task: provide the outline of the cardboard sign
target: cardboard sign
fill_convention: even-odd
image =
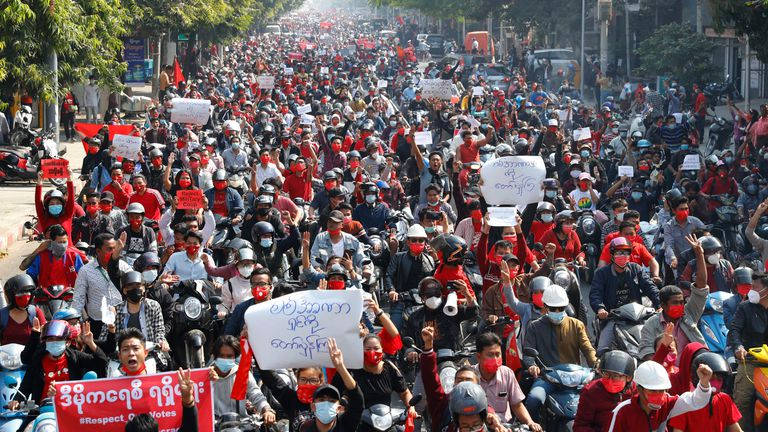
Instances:
[[[58,178],[69,178],[68,167],[68,159],[43,159],[41,162],[41,168],[43,175],[43,179]]]
[[[136,160],[142,144],[142,138],[129,135],[116,134],[112,142],[114,149],[112,153],[112,157],[120,157],[131,160]]]
[[[573,133],[573,140],[576,141],[587,140],[591,139],[591,129],[588,127],[584,128],[582,128],[574,130]]]
[[[128,421],[138,414],[149,413],[159,422],[159,430],[177,430],[182,424],[182,406],[177,371],[159,374],[88,380],[57,382],[54,406],[59,431],[96,432],[123,432]],[[192,370],[190,374],[198,415],[197,427],[200,432],[214,432],[213,397],[213,390],[208,368]]]
[[[483,182],[480,187],[484,198],[489,205],[524,205],[540,202],[544,196],[544,192],[542,188],[542,182],[546,176],[546,169],[543,159],[539,156],[507,156],[485,162],[481,168],[480,173]]]
[[[362,340],[359,334],[359,324],[363,309],[362,290],[311,290],[298,292],[253,305],[246,310],[244,318],[248,332],[248,340],[260,367],[267,370],[315,366],[334,367],[328,355],[327,338],[334,338],[344,357],[345,365],[351,369],[361,368],[363,364]]]
[[[171,122],[178,123],[186,123],[200,125],[205,125],[208,121],[210,115],[211,105],[210,99],[204,99],[174,98],[172,101],[173,107],[171,111]]]
[[[329,68],[327,67],[321,67],[320,69],[320,73],[323,74],[328,74],[329,72]]]
[[[558,110],[558,117],[561,124],[567,121],[567,120],[569,116],[569,111],[567,110]]]
[[[294,73],[294,71],[292,67],[285,67],[283,71],[285,75],[293,75]]]
[[[632,166],[628,166],[624,165],[626,166],[618,166],[618,176],[620,177],[625,176],[623,177],[628,177],[630,178],[634,176],[634,170]]]
[[[387,88],[388,84],[387,80],[381,80],[381,79],[377,81],[377,88]]]
[[[424,131],[422,132],[415,132],[414,136],[414,140],[417,145],[431,145],[432,143],[432,133],[429,131]]]
[[[309,114],[302,114],[300,120],[300,124],[307,125],[311,125],[315,122],[315,117]]]
[[[452,100],[453,85],[451,80],[433,79],[422,79],[419,83],[422,90],[422,96],[427,99],[436,98],[443,100]]]
[[[306,104],[297,107],[297,112],[299,115],[308,114],[312,111],[312,107],[310,104]]]
[[[259,75],[261,76],[257,76],[257,83],[259,88],[264,89],[274,89],[275,77],[270,75]]]
[[[512,207],[488,207],[489,221],[489,226],[497,226],[501,227],[517,225],[517,205]]]
[[[196,190],[179,190],[176,192],[177,204],[177,209],[185,210],[188,209],[198,209],[203,207],[203,191],[198,189]]]
[[[483,96],[484,92],[484,90],[482,86],[475,86],[474,88],[473,86],[473,91],[472,95],[475,96]]]
[[[701,166],[699,154],[689,154],[691,155],[686,155],[680,169],[685,170],[699,170]]]

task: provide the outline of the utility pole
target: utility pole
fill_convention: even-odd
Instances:
[[[54,135],[54,139],[58,146],[60,144],[59,127],[59,117],[58,94],[59,89],[58,82],[58,61],[56,49],[52,47],[48,57],[48,66],[52,73],[53,100],[45,106],[45,120],[47,124],[43,125],[44,130],[51,126],[53,127]],[[49,14],[53,15],[53,10],[55,6],[55,0],[51,0],[48,11]]]
[[[626,69],[627,77],[631,76],[631,58],[630,35],[630,25],[629,21],[630,17],[630,10],[629,6],[625,3],[625,29],[626,61]]]
[[[581,50],[580,59],[580,94],[582,99],[584,99],[584,87],[585,71],[586,67],[585,62],[585,4],[586,0],[582,0],[581,15],[581,43],[580,52]]]
[[[487,47],[487,51],[486,51],[489,57],[491,57],[491,52],[492,54],[491,48],[493,44],[493,17],[492,12],[489,12],[489,14],[487,18],[487,26],[488,36]],[[490,61],[494,61],[493,57]]]
[[[699,35],[703,33],[703,20],[702,16],[703,0],[696,0],[696,31]]]
[[[746,73],[746,77],[744,81],[746,83],[744,96],[745,102],[744,112],[748,111],[750,108],[751,79],[751,61],[750,44],[749,37],[747,34],[745,44],[745,50],[746,68],[745,66]]]
[[[611,19],[612,0],[598,0],[598,17],[600,28],[600,64],[601,70],[605,71],[607,69],[608,59],[608,26]]]

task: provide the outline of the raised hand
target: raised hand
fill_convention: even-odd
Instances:
[[[82,325],[82,329],[81,338],[84,344],[90,348],[95,351],[94,337],[93,333],[91,331],[91,327],[90,322],[86,321]]]
[[[665,327],[664,332],[661,338],[660,342],[664,345],[669,347],[675,339],[674,334],[674,323],[668,323]]]
[[[33,320],[32,327],[32,331],[35,332],[39,333],[41,332],[42,326],[38,318],[36,316]]]
[[[422,339],[424,343],[424,349],[428,351],[433,348],[434,338],[435,331],[433,327],[427,326],[422,329],[421,334]]]
[[[329,356],[335,368],[339,369],[344,367],[343,356],[342,351],[338,347],[334,338],[328,338],[328,344]]]
[[[690,234],[692,235],[686,235],[685,239],[691,247],[693,251],[697,256],[701,254],[703,256],[704,252],[703,248],[697,238],[694,234]]]
[[[190,407],[194,405],[194,396],[192,391],[191,372],[188,368],[185,372],[182,368],[179,368],[178,373],[179,386],[182,400],[182,404],[187,407]]]

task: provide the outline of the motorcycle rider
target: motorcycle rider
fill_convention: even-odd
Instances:
[[[46,320],[43,311],[37,306],[29,303],[36,286],[30,275],[20,274],[10,278],[4,285],[4,292],[8,305],[0,309],[0,332],[2,336],[0,341],[2,345],[13,343],[26,345],[29,341],[36,322],[39,325],[45,324]]]
[[[632,262],[648,268],[651,278],[654,283],[661,283],[662,281],[659,275],[659,266],[656,260],[646,247],[642,237],[636,236],[638,224],[634,221],[625,221],[620,223],[618,232],[613,233],[606,238],[609,243],[605,244],[600,255],[598,264],[598,268],[603,267],[608,265],[611,259],[610,244],[620,236],[626,239],[631,245],[630,263]]]
[[[241,248],[236,251],[237,257],[236,261],[221,267],[216,268],[208,255],[204,255],[203,260],[206,271],[210,276],[223,278],[226,282],[221,290],[222,303],[219,310],[225,313],[233,310],[235,306],[252,297],[250,278],[251,274],[255,268],[255,255],[253,250],[249,248]]]
[[[67,182],[67,193],[66,198],[63,193],[56,189],[49,191],[42,199],[42,189],[43,181],[42,169],[39,173],[35,190],[35,200],[36,214],[38,221],[38,228],[40,232],[44,232],[51,226],[57,224],[62,226],[71,238],[73,217],[75,204],[75,199],[74,186],[71,177],[73,172],[69,169],[69,176]]]
[[[77,273],[84,264],[82,254],[78,249],[69,246],[69,240],[66,232],[61,225],[52,225],[47,232],[49,239],[42,242],[35,251],[24,259],[18,269],[23,270],[34,279],[39,287],[46,288],[57,285],[62,285],[66,287],[73,287],[77,277]]]
[[[165,201],[158,190],[147,187],[147,180],[145,176],[141,174],[136,174],[132,176],[131,181],[134,191],[129,200],[129,205],[133,203],[140,203],[144,208],[147,219],[158,221],[159,220],[165,207]]]
[[[85,215],[73,220],[73,227],[72,238],[74,242],[84,242],[92,246],[94,238],[99,234],[104,233],[114,233],[113,223],[113,219],[100,211],[100,194],[95,191],[91,191],[86,194],[85,211]],[[89,246],[89,252],[93,247]]]
[[[377,228],[383,231],[386,227],[386,221],[390,214],[390,210],[388,206],[380,200],[378,187],[374,185],[362,190],[365,202],[356,206],[353,211],[352,218],[362,223],[365,229]]]
[[[290,235],[284,238],[277,238],[276,232],[274,228],[270,223],[262,221],[255,224],[252,231],[254,243],[254,258],[257,264],[270,270],[271,274],[277,276],[282,276],[287,269],[284,266],[284,257],[286,253],[296,247],[300,246],[300,235],[296,223],[286,210],[283,215],[287,222]]]
[[[211,209],[215,215],[219,215],[222,217],[228,217],[232,226],[239,224],[242,219],[242,214],[244,206],[241,195],[233,188],[228,186],[227,171],[220,169],[213,174],[213,188],[206,190],[205,195],[211,205]]]
[[[423,278],[432,274],[435,269],[435,260],[430,254],[425,252],[425,248],[427,241],[427,235],[422,225],[416,224],[408,228],[407,239],[408,250],[395,253],[389,262],[383,284],[392,305],[390,309],[390,318],[398,329],[403,329],[403,312],[406,306],[403,299],[400,299],[399,293],[405,292],[418,285]]]
[[[543,244],[553,243],[556,247],[555,258],[563,258],[569,261],[575,261],[582,266],[586,265],[580,239],[573,226],[575,220],[573,212],[569,210],[565,210],[558,213],[554,219],[555,226],[543,235],[540,241]]]
[[[326,227],[326,231],[320,233],[315,237],[310,254],[310,262],[315,263],[325,263],[332,256],[346,256],[352,259],[355,270],[363,269],[360,273],[363,279],[367,279],[372,272],[372,263],[364,263],[365,257],[362,252],[359,240],[352,235],[342,231],[342,227],[344,219],[343,213],[337,210],[329,212],[328,221]]]
[[[120,209],[114,207],[114,196],[112,192],[106,191],[107,192],[102,192],[99,198],[99,206],[101,214],[102,214],[108,217],[112,220],[112,228],[116,231],[128,225],[127,219],[125,213]]]
[[[749,292],[753,286],[753,269],[743,266],[735,269],[733,273],[733,282],[735,289],[732,296],[723,302],[723,319],[726,326],[729,330],[737,308],[742,301],[746,300]]]
[[[128,216],[129,225],[118,231],[116,235],[125,245],[122,251],[124,256],[135,256],[134,258],[146,252],[157,252],[158,249],[157,244],[156,235],[153,229],[143,224],[145,214],[145,210],[142,204],[138,203],[132,203],[125,209]]]
[[[178,282],[179,280],[178,276],[167,274],[166,273],[160,274],[161,266],[161,261],[157,254],[153,252],[147,252],[135,259],[133,267],[135,271],[141,272],[145,288],[146,297],[159,303],[163,312],[163,318],[165,326],[165,333],[167,334],[171,331],[172,310],[173,298],[169,292],[170,288],[169,286]]]
[[[689,210],[688,199],[684,197],[680,197],[672,201],[671,206],[674,217],[663,225],[665,258],[666,263],[673,269],[679,270],[677,256],[689,249],[690,245],[686,240],[687,236],[693,233],[694,230],[705,228],[705,225],[697,218],[693,216],[689,216]]]
[[[626,353],[618,350],[607,351],[601,358],[599,368],[602,377],[589,383],[581,390],[578,407],[573,425],[573,432],[595,432],[607,430],[611,420],[612,412],[618,404],[632,397],[638,391],[632,379],[636,366],[636,360]]]
[[[709,210],[713,211],[722,204],[715,196],[720,195],[726,195],[735,201],[739,195],[738,184],[734,178],[728,176],[728,167],[722,160],[718,160],[716,167],[717,175],[707,180],[701,188],[701,194],[704,198],[709,199]]]
[[[247,309],[252,305],[266,301],[271,298],[273,288],[271,275],[268,269],[261,267],[253,270],[250,277],[252,297],[236,305],[230,314],[225,324],[223,334],[226,334],[238,337],[245,331],[244,324],[244,316]]]
[[[128,203],[130,198],[134,191],[130,183],[125,181],[122,168],[122,164],[116,161],[110,168],[109,173],[110,171],[111,182],[105,186],[102,192],[111,192],[114,197],[114,206],[124,209]]]
[[[194,280],[205,280],[207,276],[201,256],[207,254],[201,251],[201,247],[203,243],[203,236],[199,231],[193,230],[188,230],[184,236],[184,250],[172,254],[165,264],[164,272],[174,274],[179,277],[179,281]]]
[[[733,275],[734,271],[729,261],[722,256],[723,248],[719,240],[715,236],[707,235],[699,239],[700,245],[703,249],[705,257],[706,280],[711,292],[721,291],[728,292],[732,292],[734,286],[733,281]],[[690,281],[695,273],[698,278],[697,268],[700,266],[697,257],[687,263],[686,267],[680,275],[679,280],[684,281]]]
[[[750,218],[745,230],[745,234],[747,239],[754,249],[756,251],[760,253],[760,261],[765,263],[768,262],[768,240],[762,238],[757,235],[755,231],[761,218],[768,209],[768,198],[758,205],[754,213]]]
[[[544,292],[542,299],[544,306],[545,315],[530,323],[523,344],[524,348],[535,348],[540,354],[540,358],[546,366],[554,366],[560,364],[580,364],[579,353],[583,354],[589,366],[593,367],[597,361],[594,349],[589,340],[584,324],[577,319],[566,316],[565,310],[569,303],[568,295],[564,289],[557,285],[551,285]],[[541,371],[532,358],[524,356],[523,362],[528,372],[535,380],[526,400],[525,405],[534,420],[540,419],[540,410],[546,399],[547,394],[554,390],[551,384],[539,377]]]

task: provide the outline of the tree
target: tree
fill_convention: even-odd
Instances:
[[[755,51],[758,59],[762,62],[768,62],[768,34],[765,30],[768,26],[768,0],[749,1],[745,0],[710,0],[710,7],[716,30],[721,31],[726,28],[733,27],[738,36],[749,36],[750,48]]]
[[[515,0],[508,3],[503,10],[502,17],[514,27],[518,33],[524,34],[533,29],[539,34],[556,34],[558,40],[566,40],[568,45],[575,47],[581,47],[581,0],[539,0],[535,1],[523,0]]]
[[[634,72],[641,76],[670,76],[689,88],[694,83],[705,82],[715,77],[717,73],[717,69],[711,61],[711,53],[715,48],[715,43],[711,41],[705,36],[691,31],[688,23],[673,23],[658,28],[651,36],[640,43],[636,51],[641,65]]]
[[[471,1],[461,0],[370,0],[370,3],[375,6],[380,6],[395,7],[409,9],[416,9],[429,16],[439,18],[463,18],[482,19],[487,17],[490,12],[499,11],[509,2],[504,0],[475,0]]]
[[[80,82],[92,73],[105,85],[116,86],[114,78],[124,72],[125,66],[119,59],[123,44],[120,37],[126,34],[125,26],[129,19],[118,0],[7,0],[0,4],[0,86],[0,97],[6,101],[16,92],[24,92],[49,102],[54,95],[55,88],[51,72],[47,65],[50,52],[54,49],[58,56],[58,80],[59,90]]]

